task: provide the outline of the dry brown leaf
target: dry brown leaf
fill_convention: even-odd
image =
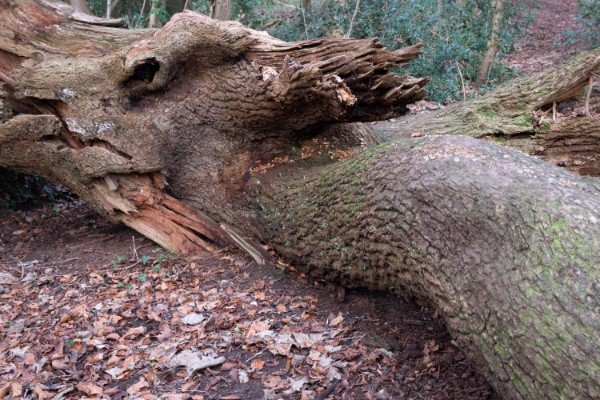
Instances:
[[[66,363],[64,359],[56,359],[51,362],[51,364],[54,369],[63,370],[68,368],[68,364]]]
[[[47,389],[45,387],[38,383],[33,383],[35,384],[30,385],[30,387],[36,395],[37,396],[37,400],[43,400],[48,399],[51,397],[50,393],[43,389]]]
[[[249,382],[249,378],[248,373],[244,370],[240,369],[239,371],[238,369],[238,375],[237,377],[240,383],[247,383]]]
[[[273,375],[268,375],[263,382],[264,386],[268,388],[274,388],[280,385],[281,383],[281,379],[279,376]]]
[[[330,326],[336,326],[340,325],[343,321],[344,319],[341,313],[339,313],[336,317],[332,319],[329,323]]]
[[[11,385],[10,383],[6,383],[1,386],[0,387],[0,399],[2,399],[8,396],[8,395],[11,390]]]
[[[194,372],[194,371],[222,364],[227,360],[223,357],[201,356],[195,352],[186,349],[172,358],[167,365],[170,368],[175,368],[181,366],[186,367],[189,376]]]
[[[265,361],[261,359],[257,358],[257,359],[252,360],[251,364],[251,368],[252,368],[256,370],[262,370],[263,366],[264,368]]]
[[[26,353],[23,359],[23,363],[26,365],[32,365],[36,363],[36,358],[34,354],[30,352]]]
[[[137,326],[139,327],[131,328],[127,331],[123,337],[123,338],[130,339],[134,338],[146,332],[146,328],[143,326]]]
[[[77,384],[76,388],[80,391],[84,393],[89,396],[98,396],[102,394],[102,388],[91,382],[81,382]]]
[[[287,312],[287,307],[285,306],[286,305],[281,303],[276,306],[276,310],[280,313],[284,313]]]
[[[15,399],[20,397],[22,395],[23,389],[22,385],[21,384],[17,382],[13,382],[11,385],[10,389],[11,393],[11,397]],[[1,399],[3,397],[1,396],[0,396]]]
[[[127,393],[130,395],[134,395],[139,393],[143,388],[148,387],[148,383],[146,381],[142,376],[136,383],[132,385],[127,388]]]

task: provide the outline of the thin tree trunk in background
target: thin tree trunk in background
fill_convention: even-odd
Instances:
[[[222,20],[229,20],[232,9],[232,4],[231,0],[214,0],[211,7],[211,17],[215,19]]]
[[[492,20],[492,27],[488,43],[486,52],[484,56],[474,84],[475,88],[480,88],[486,81],[494,58],[498,50],[499,33],[504,9],[505,0],[492,0],[493,11]]]
[[[159,22],[157,16],[157,8],[158,0],[151,0],[151,7],[150,11],[148,27],[151,28],[155,28],[159,27]]]
[[[356,2],[354,12],[351,18],[351,19],[348,30],[345,36],[343,37],[347,38],[350,38],[352,33],[353,26],[360,6],[360,0],[356,0]]]
[[[89,13],[89,10],[88,5],[86,0],[70,0],[69,2],[71,6],[72,6],[77,10],[85,13]]]

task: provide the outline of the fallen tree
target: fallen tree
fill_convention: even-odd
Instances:
[[[520,153],[476,139],[449,136],[409,138],[382,144],[378,136],[363,126],[347,122],[380,120],[407,113],[407,105],[424,97],[425,79],[394,75],[388,70],[419,56],[419,45],[391,52],[374,40],[321,39],[296,43],[282,42],[233,22],[218,22],[194,13],[178,14],[160,30],[129,31],[121,28],[121,21],[96,19],[57,2],[0,0],[0,75],[3,116],[0,126],[0,166],[53,178],[71,188],[103,216],[124,223],[167,248],[183,253],[215,249],[235,242],[259,261],[264,257],[256,243],[264,240],[289,260],[349,285],[390,290],[428,303],[440,311],[463,350],[504,398],[596,398],[600,393],[599,353],[597,349],[600,228],[600,188],[598,183]]]
[[[535,156],[583,175],[600,176],[600,124],[597,117],[591,116],[600,113],[600,91],[593,91],[594,78],[600,71],[600,49],[577,56],[567,64],[540,72],[536,75],[511,81],[489,94],[467,102],[454,104],[444,109],[378,125],[376,129],[386,137],[457,134],[492,140]]]

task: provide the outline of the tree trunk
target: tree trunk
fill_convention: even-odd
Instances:
[[[287,44],[234,22],[220,22],[189,12],[176,15],[160,30],[129,31],[116,28],[120,22],[85,16],[60,3],[29,0],[0,0],[0,109],[0,167],[34,173],[61,181],[107,218],[124,223],[167,248],[184,253],[214,249],[234,243],[261,260],[259,239],[269,243],[285,257],[350,285],[390,290],[428,302],[442,313],[461,346],[505,398],[594,398],[600,394],[597,348],[600,228],[600,190],[595,182],[489,142],[457,137],[408,138],[376,146],[380,139],[366,127],[346,122],[381,120],[407,113],[407,105],[424,97],[424,80],[388,72],[419,55],[419,45],[391,52],[375,40],[320,39]]]
[[[312,0],[302,0],[301,2],[302,8],[306,13],[312,13]]]
[[[148,27],[151,28],[157,28],[161,26],[160,22],[158,18],[158,9],[159,11],[158,2],[160,0],[150,0],[151,6],[149,14],[149,18]]]
[[[431,304],[444,315],[450,330],[462,348],[504,398],[520,399],[571,398],[596,398],[600,395],[598,293],[600,281],[600,185],[520,153],[486,142],[464,137],[439,136],[420,138],[406,138],[373,148],[345,162],[299,170],[288,166],[271,171],[261,182],[257,199],[267,224],[263,238],[288,260],[346,285],[390,291]]]
[[[488,78],[490,68],[498,50],[499,35],[502,21],[505,0],[492,0],[491,3],[493,9],[491,25],[490,37],[488,41],[487,48],[482,60],[478,73],[474,83],[475,88],[481,88]]]
[[[216,19],[225,21],[230,19],[232,9],[233,5],[231,0],[213,0],[211,7],[211,17]]]
[[[452,134],[488,139],[530,154],[583,175],[600,176],[600,92],[592,91],[588,102],[590,111],[586,113],[586,89],[600,71],[600,50],[595,50],[576,57],[566,65],[548,69],[536,75],[511,82],[480,98],[461,103],[457,103],[441,110],[404,119],[379,124],[375,129],[386,138]]]

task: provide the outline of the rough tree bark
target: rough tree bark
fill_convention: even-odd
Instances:
[[[178,14],[160,30],[129,31],[117,28],[119,22],[85,16],[60,3],[0,0],[0,80],[1,84],[0,167],[35,173],[63,182],[107,218],[123,222],[166,247],[183,253],[215,248],[236,242],[252,253],[257,240],[267,241],[288,259],[351,285],[391,290],[429,303],[440,311],[465,352],[505,398],[595,398],[600,394],[599,354],[597,350],[600,228],[600,189],[597,182],[491,143],[462,137],[407,138],[377,146],[379,138],[363,126],[343,123],[379,120],[407,113],[407,105],[423,97],[426,80],[392,74],[388,70],[418,56],[419,46],[391,52],[374,40],[323,39],[287,44],[233,22],[218,22],[193,13]]]

